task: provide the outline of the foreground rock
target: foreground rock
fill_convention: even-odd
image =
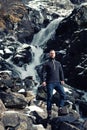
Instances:
[[[25,108],[27,104],[27,102],[23,96],[24,95],[18,94],[14,94],[10,92],[11,93],[1,92],[0,93],[0,98],[4,103],[6,107],[13,108]]]
[[[3,103],[1,99],[0,100],[0,119],[2,117],[2,113],[6,111],[5,105]]]
[[[33,129],[32,120],[28,117],[27,116],[22,114],[15,111],[8,111],[4,113],[2,119],[3,124],[6,130],[8,129],[21,130],[29,130],[27,129],[32,130]]]
[[[84,97],[83,93],[79,91],[81,90],[76,90],[71,87],[67,85],[66,90],[68,101],[65,102],[65,106],[62,109],[62,111],[58,110],[57,101],[58,103],[59,98],[60,98],[58,93],[53,95],[52,116],[53,117],[49,120],[47,120],[47,115],[46,106],[47,108],[46,99],[46,88],[42,87],[39,90],[41,91],[37,91],[38,95],[38,97],[35,96],[31,91],[23,91],[22,88],[19,92],[20,94],[11,92],[11,89],[9,93],[9,91],[4,91],[4,90],[0,92],[0,97],[2,100],[0,104],[0,109],[1,109],[0,113],[0,117],[1,121],[0,126],[1,130],[7,129],[6,130],[10,129],[15,130],[42,130],[63,130],[64,128],[67,130],[85,130],[87,126],[87,122],[86,120],[82,120],[80,114],[85,109],[79,109],[78,105],[79,107],[80,106],[82,102],[81,102]],[[71,100],[72,94],[74,100]],[[86,104],[85,98],[84,101]],[[69,99],[68,97],[69,95]],[[77,99],[78,97],[78,101]],[[3,100],[3,104],[2,102]],[[77,108],[78,106],[78,110]],[[36,99],[37,98],[37,101]]]

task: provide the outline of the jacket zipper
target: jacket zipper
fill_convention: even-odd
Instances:
[[[54,71],[55,69],[55,62],[56,61],[52,60]]]

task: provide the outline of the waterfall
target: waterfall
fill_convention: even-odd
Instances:
[[[41,31],[40,31],[36,34],[35,35],[31,43],[32,47],[31,45],[33,51],[35,55],[34,56],[34,61],[28,66],[27,67],[28,72],[29,70],[28,76],[29,74],[32,75],[35,79],[36,75],[35,66],[39,65],[40,63],[40,58],[43,53],[43,48],[42,50],[41,46],[44,46],[46,42],[54,36],[55,32],[55,31],[57,28],[59,24],[63,19],[63,17],[60,17],[60,18],[53,20],[46,28],[42,28]],[[26,77],[26,72],[25,75]]]
[[[43,53],[42,45],[43,47],[49,39],[52,39],[55,34],[55,30],[56,30],[59,24],[63,19],[63,17],[60,17],[60,18],[53,20],[46,28],[42,28],[37,34],[36,33],[30,45],[29,46],[31,47],[33,55],[33,61],[31,63],[27,64],[25,64],[21,67],[19,67],[12,63],[11,58],[7,59],[7,63],[8,62],[16,69],[19,74],[19,76],[23,79],[27,77],[28,76],[33,76],[33,79],[37,81],[37,77],[38,77],[37,73],[35,69],[35,67],[41,63],[40,60],[41,60],[41,56]],[[18,44],[21,46],[19,47],[21,51],[22,50],[24,49],[22,44]]]
[[[55,34],[55,30],[56,30],[59,24],[63,19],[63,17],[59,17],[59,18],[52,21],[46,28],[42,28],[41,31],[40,31],[35,35],[31,44],[33,45],[44,46],[45,44],[45,42],[46,44],[48,40],[53,38],[54,34]]]
[[[40,64],[40,58],[43,53],[43,50],[39,47],[38,46],[36,47],[32,45],[31,46],[32,51],[34,54],[33,58],[34,56],[34,58],[32,62],[33,63],[28,64],[30,65],[26,64],[26,68],[25,72],[23,71],[21,75],[23,79],[24,78],[28,76],[33,76],[33,79],[36,80],[37,80],[36,76],[37,78],[37,73],[35,69],[36,66]]]

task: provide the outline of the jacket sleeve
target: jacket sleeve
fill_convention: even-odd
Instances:
[[[46,64],[44,64],[42,68],[42,82],[46,82],[46,75],[47,73],[46,68]]]
[[[64,74],[63,69],[61,65],[61,63],[59,67],[60,80],[63,81],[64,81]]]

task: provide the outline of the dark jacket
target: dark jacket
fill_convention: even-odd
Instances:
[[[42,81],[45,82],[49,83],[52,82],[57,82],[64,81],[64,75],[62,67],[60,63],[61,62],[59,62],[54,59],[49,59],[49,61],[48,61],[43,65],[42,74]]]

